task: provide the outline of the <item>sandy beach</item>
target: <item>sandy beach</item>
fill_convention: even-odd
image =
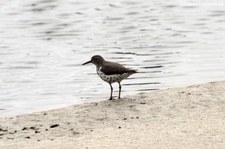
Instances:
[[[157,91],[146,93],[140,93],[136,95],[127,96],[120,100],[96,102],[72,106],[64,108],[47,111],[4,118],[0,118],[0,148],[3,149],[84,149],[145,149],[153,148],[188,149],[213,149],[225,148],[225,82],[212,82],[206,84],[189,86],[189,87],[176,88]]]

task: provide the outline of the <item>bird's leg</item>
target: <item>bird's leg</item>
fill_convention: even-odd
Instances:
[[[119,94],[118,99],[122,98],[120,97],[121,93],[121,86],[120,82],[118,82],[119,86]]]
[[[112,98],[113,88],[111,84],[112,83],[109,83],[111,90],[111,92],[109,100],[110,100],[114,99]]]

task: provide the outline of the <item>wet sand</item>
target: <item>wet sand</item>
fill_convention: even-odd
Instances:
[[[44,149],[50,148],[59,149],[113,149],[117,148],[124,149],[173,148],[181,149],[182,148],[200,148],[205,149],[220,148],[224,148],[225,144],[225,82],[214,82],[210,83],[180,88],[176,88],[139,94],[125,97],[121,100],[87,103],[54,110],[30,114],[21,115],[14,117],[0,118],[0,148],[7,149],[29,148]]]

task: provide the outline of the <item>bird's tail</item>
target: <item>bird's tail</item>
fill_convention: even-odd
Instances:
[[[137,73],[137,70],[130,70],[129,74],[130,72],[132,74]]]

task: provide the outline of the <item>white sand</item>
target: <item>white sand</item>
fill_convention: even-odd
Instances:
[[[10,118],[0,118],[0,149],[18,149],[22,148],[33,149],[106,149],[139,149],[162,148],[181,149],[186,148],[190,149],[203,148],[201,149],[225,148],[225,81],[205,84],[182,88],[177,88],[146,93],[142,93],[132,96],[128,96],[120,100],[110,101],[106,101],[95,103],[88,103],[80,105],[76,105],[65,108],[32,114],[22,115]],[[53,128],[49,127],[55,124],[60,125]]]

